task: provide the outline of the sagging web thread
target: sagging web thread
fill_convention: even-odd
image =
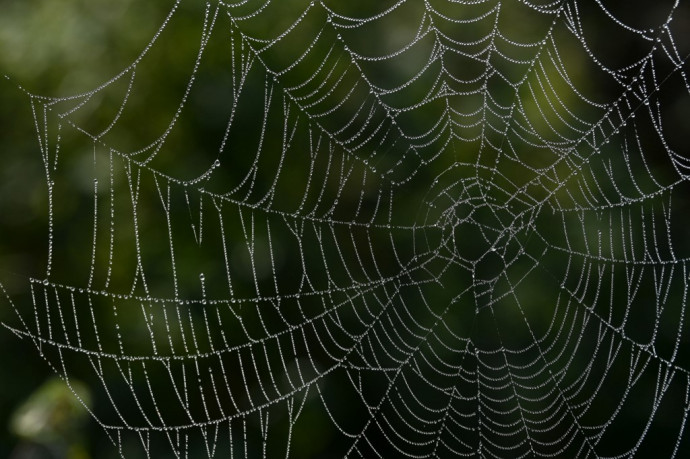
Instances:
[[[617,8],[602,1],[402,1],[353,6],[332,2],[208,2],[202,12],[192,13],[178,0],[141,54],[119,74],[93,90],[70,97],[45,97],[29,92],[47,184],[49,233],[46,277],[29,281],[32,304],[12,303],[21,324],[12,331],[30,340],[68,385],[74,374],[89,373],[106,405],[93,408],[93,417],[122,456],[136,449],[151,457],[299,456],[298,436],[324,436],[322,449],[335,455],[432,457],[633,456],[652,448],[672,457],[687,447],[686,420],[690,409],[686,312],[689,272],[682,205],[690,164],[681,147],[669,142],[667,99],[687,96],[686,51],[673,33],[679,2],[664,6],[665,17],[647,29],[631,25]],[[131,140],[129,112],[145,109],[156,82],[142,83],[145,66],[157,65],[151,56],[175,41],[170,32],[181,18],[199,20],[199,48],[175,104],[161,109],[168,121],[146,128],[146,144]],[[642,53],[616,67],[596,49],[603,39],[589,37],[592,17],[630,42]],[[198,124],[201,115],[219,126],[198,150],[175,136],[185,123]],[[80,190],[71,171],[86,157],[93,184]],[[88,209],[91,221],[74,220],[69,199]]]

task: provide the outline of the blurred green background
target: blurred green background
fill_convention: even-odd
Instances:
[[[64,98],[98,88],[132,64],[147,46],[172,9],[173,1],[101,0],[0,0],[0,71],[9,77],[0,82],[0,280],[5,291],[0,300],[0,322],[20,329],[17,311],[32,305],[30,279],[45,279],[48,247],[48,192],[29,94]],[[109,404],[90,368],[75,366],[69,389],[55,374],[27,337],[20,339],[4,326],[0,331],[0,458],[60,457],[77,458],[115,457],[111,446],[75,395],[88,407]],[[263,115],[265,75],[251,73],[236,123],[243,135],[231,137],[229,149],[237,154],[219,154],[233,83],[229,53],[240,51],[239,36],[231,34],[231,21],[222,13],[196,77],[194,92],[159,155],[151,159],[151,168],[182,180],[194,180],[213,170],[206,188],[222,195],[238,185],[252,165]],[[102,139],[124,153],[136,151],[154,142],[172,120],[191,76],[202,38],[205,4],[184,1],[136,70],[136,80],[128,72],[95,93],[72,117],[76,125],[95,133],[107,129],[133,80],[132,95],[124,115]],[[56,266],[49,279],[60,284],[87,287],[93,231],[93,178],[101,185],[108,180],[108,151],[66,127],[60,140],[62,163],[55,175],[54,210]],[[258,266],[252,267],[239,235],[233,240],[237,298],[254,296],[253,276],[260,278],[262,290],[273,283],[269,253],[276,257],[277,275],[286,286],[300,283],[295,268],[299,255],[286,228],[272,228],[272,247],[258,237]],[[648,51],[648,42],[615,33],[594,2],[573,2],[588,21],[585,33],[597,55],[613,68],[634,61]],[[599,103],[610,103],[621,94],[621,84],[600,69],[562,27],[558,28],[560,58],[568,63],[572,85]],[[189,236],[178,249],[196,264],[182,264],[178,277],[182,298],[227,298],[227,293],[213,287],[223,275],[213,270],[221,263],[218,252],[197,254]],[[352,47],[374,56],[387,46],[394,50],[407,40],[423,3],[407,2],[412,5],[380,28],[345,35]],[[424,197],[433,192],[432,179],[448,176],[458,156],[477,154],[471,149],[446,153],[422,169],[405,191],[410,198],[395,212],[401,223],[418,223]],[[311,458],[335,450],[336,433],[314,399],[310,400],[294,437],[293,454]],[[555,68],[542,68],[543,75],[562,85],[536,94],[521,89],[522,106],[537,131],[547,131],[538,109],[554,100],[551,90],[582,119],[590,121],[602,115],[598,109],[586,105],[555,75]],[[542,259],[546,274],[526,282],[520,292],[532,308],[534,322],[548,324],[563,260]],[[657,99],[664,102],[668,142],[687,155],[688,99],[680,81],[668,81]],[[544,35],[553,18],[521,10],[517,2],[505,2],[501,31],[530,43]],[[410,78],[427,60],[425,44],[420,44],[419,57],[362,64],[380,87],[392,87]],[[281,115],[273,113],[256,187],[246,193],[246,201],[255,201],[275,184],[271,173],[281,149]],[[294,21],[308,2],[284,1],[259,19],[243,24],[252,36],[272,38]],[[620,17],[647,29],[662,24],[673,2],[639,2],[614,9]],[[647,165],[665,186],[677,178],[648,125],[637,130],[649,154]],[[108,275],[112,292],[128,293],[135,259],[131,236],[125,235],[121,254]],[[284,69],[304,51],[298,39],[293,47],[289,37],[283,45],[263,55],[270,68]],[[153,297],[173,297],[167,277],[168,259],[147,264]],[[141,205],[142,226],[165,225],[151,179]],[[401,116],[400,123],[411,132],[422,132],[439,119],[434,106]],[[147,333],[139,315],[120,315],[121,327],[129,330],[141,354],[151,353]],[[316,53],[279,80],[286,87],[307,80],[322,55]],[[688,202],[683,185],[673,203],[674,229],[688,227]],[[395,169],[396,153],[367,151],[357,153],[380,170]],[[146,252],[151,260],[169,250],[167,233],[148,233]],[[419,101],[425,88],[424,76],[406,92],[389,96],[390,105]],[[299,203],[302,190],[280,182],[275,207]],[[456,291],[426,291],[433,303],[446,304],[470,279],[460,274]],[[352,101],[322,124],[336,131],[356,108]],[[297,183],[308,180],[306,153],[304,164],[288,162],[285,167]],[[682,20],[687,19],[686,9],[679,9],[674,27],[681,49],[689,43]],[[497,101],[510,105],[514,93],[497,83],[489,90]],[[523,75],[526,67],[508,62],[493,63],[509,77]],[[492,28],[458,28],[456,39],[486,36]],[[381,9],[366,2],[353,2],[348,8],[364,17]],[[688,238],[674,231],[672,244],[680,257],[688,253]],[[460,59],[447,63],[469,79],[478,70]],[[343,196],[343,220],[356,207],[360,195]],[[503,175],[517,182],[528,179],[522,169],[502,167]],[[107,230],[99,241],[98,261],[107,265]],[[312,33],[323,24],[323,14],[305,21],[305,33]],[[55,101],[55,113],[67,110],[86,98]],[[115,218],[117,234],[131,232],[131,220]],[[674,285],[669,310],[679,307],[683,289]],[[462,312],[446,317],[459,328],[464,327]],[[640,294],[639,303],[655,300],[650,287]],[[402,165],[396,173],[404,177],[416,164]],[[215,223],[205,223],[210,238],[219,231]],[[630,413],[631,426],[649,414],[642,408],[637,419]],[[675,361],[687,369],[686,350]],[[296,144],[307,145],[306,135],[297,133]],[[51,118],[49,137],[53,146],[55,120]],[[367,195],[364,207],[371,211],[374,197]],[[632,176],[648,174],[639,163]],[[620,184],[618,191],[634,190],[633,184]],[[534,154],[535,165],[551,159]],[[664,339],[674,345],[677,336],[671,332]],[[669,416],[669,429],[677,428],[676,418]],[[336,194],[337,183],[328,183],[329,193]],[[199,286],[199,271],[205,273],[205,286]],[[489,191],[497,199],[505,199],[498,190]],[[155,146],[136,156],[145,159]],[[610,153],[619,168],[621,155]],[[591,223],[594,232],[607,223]],[[458,6],[439,4],[453,13]],[[227,225],[240,234],[237,221]],[[331,97],[345,97],[341,87]],[[102,284],[106,276],[101,272],[95,279]],[[520,318],[514,310],[505,320]],[[687,338],[683,335],[680,347],[687,348]],[[393,269],[392,258],[382,271]],[[318,252],[309,259],[316,267]],[[461,250],[473,250],[472,241]],[[375,40],[386,36],[386,44]]]

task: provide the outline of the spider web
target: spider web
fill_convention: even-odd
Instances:
[[[675,456],[688,448],[686,423],[690,402],[687,319],[688,267],[688,105],[686,9],[677,2],[632,5],[606,1],[270,1],[210,2],[200,7],[177,0],[140,54],[116,76],[90,91],[67,97],[46,97],[24,89],[32,109],[46,186],[47,241],[45,277],[26,279],[30,301],[8,298],[18,322],[4,325],[36,348],[67,385],[76,377],[89,381],[100,403],[88,408],[116,452],[127,457],[380,456],[592,457]],[[174,79],[175,95],[159,97],[156,77]],[[195,30],[197,43],[177,39],[177,30]]]

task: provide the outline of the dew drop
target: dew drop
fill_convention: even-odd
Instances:
[[[213,165],[214,168],[216,168],[220,166],[220,160],[218,159],[216,159]]]
[[[43,285],[45,286],[49,285],[49,281],[48,279],[44,279],[43,281]]]

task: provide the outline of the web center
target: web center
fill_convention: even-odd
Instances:
[[[467,220],[465,221],[456,221],[453,225],[449,237],[454,258],[463,264],[471,266],[475,278],[486,280],[495,279],[505,268],[505,263],[503,258],[504,248],[504,242],[495,228],[486,227],[480,222]]]

